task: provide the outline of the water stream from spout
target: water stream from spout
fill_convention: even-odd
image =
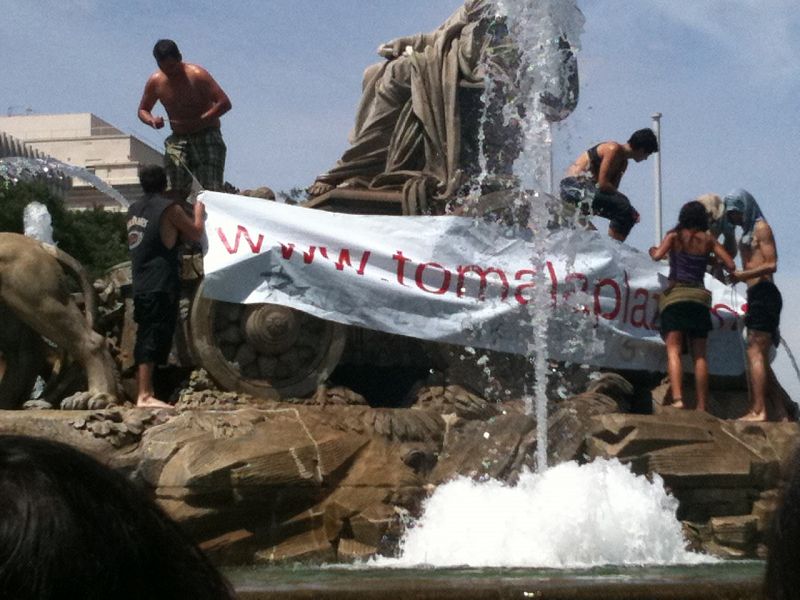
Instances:
[[[532,261],[537,281],[528,307],[533,329],[528,355],[534,371],[533,397],[526,396],[526,413],[533,413],[534,401],[537,424],[537,441],[536,464],[539,472],[547,467],[547,423],[548,331],[551,301],[546,261],[548,245],[548,226],[552,218],[552,198],[547,192],[552,191],[552,134],[545,99],[565,97],[566,68],[563,41],[569,40],[571,51],[577,52],[584,19],[574,0],[496,0],[497,13],[505,19],[510,37],[520,54],[514,86],[515,98],[504,105],[504,121],[518,123],[522,136],[522,149],[512,169],[522,191],[519,202],[528,204],[528,226],[532,233],[533,254]]]
[[[51,158],[6,157],[0,159],[0,178],[12,182],[41,180],[47,183],[62,183],[69,177],[74,177],[82,180],[90,184],[102,193],[117,201],[122,208],[127,208],[130,203],[120,192],[98,176],[84,168],[73,165]]]

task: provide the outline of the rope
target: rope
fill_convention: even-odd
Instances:
[[[182,156],[178,155],[173,157],[178,159],[178,161],[181,165],[189,174],[192,180],[192,185],[190,191],[189,197],[187,199],[191,204],[200,192],[205,191],[202,185],[188,166]]]

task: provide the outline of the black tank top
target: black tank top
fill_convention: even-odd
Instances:
[[[599,177],[600,168],[602,160],[597,150],[600,144],[598,144],[587,150],[587,154],[589,158],[590,164],[589,163],[590,171],[594,179],[597,180]]]
[[[160,222],[163,212],[174,203],[158,195],[149,195],[129,206],[127,217],[127,225],[129,252],[132,263],[133,291],[135,295],[152,292],[162,292],[177,293],[180,284],[179,275],[179,251],[177,243],[171,250],[162,243],[160,232]]]

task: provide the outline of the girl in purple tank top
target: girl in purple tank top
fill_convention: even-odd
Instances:
[[[664,338],[667,352],[667,368],[673,407],[683,408],[681,355],[687,341],[693,357],[695,378],[695,409],[705,411],[708,395],[708,366],[706,357],[707,335],[712,328],[710,316],[710,293],[705,288],[703,282],[709,263],[713,260],[719,261],[730,272],[736,269],[733,260],[718,241],[708,232],[709,222],[705,207],[700,202],[692,201],[682,207],[676,227],[667,233],[659,246],[650,248],[650,256],[657,261],[669,256],[669,284],[660,297],[659,305],[662,337]]]

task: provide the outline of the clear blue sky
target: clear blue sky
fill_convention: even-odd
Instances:
[[[140,125],[135,113],[145,80],[155,67],[150,50],[158,37],[176,39],[187,61],[204,65],[230,95],[234,109],[222,119],[229,150],[227,179],[241,188],[267,185],[277,190],[307,185],[338,158],[345,145],[360,90],[362,70],[376,60],[375,47],[395,37],[433,29],[461,4],[459,0],[240,0],[220,1],[83,0],[1,0],[0,43],[4,63],[0,110],[21,113],[28,107],[36,113],[91,112],[161,149],[165,134]],[[796,316],[800,310],[800,249],[797,244],[800,128],[796,111],[800,90],[800,13],[796,0],[577,0],[587,19],[579,57],[582,95],[578,109],[556,132],[556,167],[559,172],[587,146],[606,139],[625,140],[633,130],[651,125],[651,113],[662,112],[664,225],[671,226],[682,203],[702,193],[745,187],[758,199],[776,234],[780,259],[777,283],[784,293],[783,335],[800,354],[800,329]],[[642,213],[642,219],[628,243],[645,250],[655,237],[652,213],[653,165],[649,162],[630,166],[621,186]],[[800,384],[780,354],[776,363],[782,383],[800,400]]]

